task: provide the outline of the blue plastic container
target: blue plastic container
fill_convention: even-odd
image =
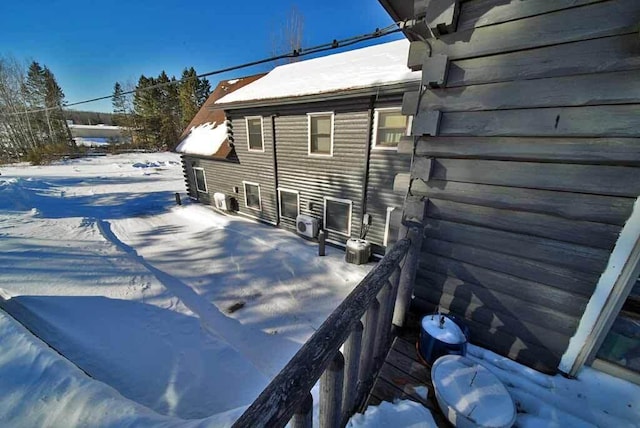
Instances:
[[[469,329],[461,320],[452,315],[433,314],[423,317],[421,324],[420,338],[418,344],[418,352],[425,363],[430,366],[440,357],[446,355],[466,355],[466,351],[469,334]]]

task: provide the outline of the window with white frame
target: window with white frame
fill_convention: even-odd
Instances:
[[[248,151],[264,151],[263,126],[263,119],[260,115],[255,117],[246,117],[247,138],[248,142]]]
[[[329,231],[335,232],[343,235],[350,236],[351,232],[352,200],[324,197],[324,228]]]
[[[279,207],[280,217],[295,220],[299,213],[299,192],[291,190],[283,189],[278,189]]]
[[[308,113],[308,151],[309,155],[317,155],[332,156],[333,152],[333,132],[334,116],[332,112],[326,112],[322,113]]]
[[[193,167],[193,168],[195,179],[196,188],[198,192],[207,193],[206,178],[205,173],[203,168],[197,167]]]
[[[261,202],[260,185],[257,183],[243,181],[245,197],[245,206],[252,209],[256,210],[261,211]]]
[[[373,147],[377,149],[383,149],[396,150],[399,142],[402,137],[408,135],[410,131],[411,117],[403,115],[399,107],[385,108],[376,109],[374,115],[374,124]]]

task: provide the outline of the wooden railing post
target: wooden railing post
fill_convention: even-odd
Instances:
[[[393,304],[392,299],[393,287],[388,281],[378,295],[381,307],[378,319],[378,324],[374,354],[376,359],[384,359],[388,344],[387,341],[391,328],[390,315],[393,309]]]
[[[313,424],[313,399],[312,394],[308,393],[305,399],[295,412],[291,420],[290,424],[291,428],[312,428]]]
[[[392,340],[395,327],[394,328],[393,322],[394,310],[397,298],[398,291],[400,278],[401,269],[399,264],[389,279],[389,283],[391,290],[389,302],[389,311],[386,315],[386,322],[387,328],[384,334],[384,343],[390,346]]]
[[[345,362],[342,353],[338,351],[320,379],[320,397],[319,406],[320,428],[335,428],[340,427],[342,416],[342,406],[343,384]]]
[[[347,351],[353,355],[349,361],[351,379],[357,371],[358,385],[355,394],[349,394],[355,399],[352,409],[359,405],[367,392],[373,378],[371,363],[367,363],[367,369],[361,369],[366,356],[372,357],[377,331],[379,303],[376,297],[392,276],[400,261],[406,253],[410,244],[409,239],[400,239],[377,265],[364,277],[360,283],[329,316],[312,336],[277,375],[250,406],[233,424],[233,428],[283,426],[292,421],[294,413],[300,413],[300,418],[305,414],[303,402],[314,385],[321,379],[321,396],[326,396],[320,401],[321,416],[324,426],[336,426],[343,423],[342,401],[344,394],[344,357],[337,353],[342,345],[357,349],[355,337],[350,339],[354,328],[362,333],[360,359],[359,365],[352,362],[358,360],[356,351]],[[364,315],[367,326],[358,328],[359,321]],[[340,365],[339,376],[335,371]],[[348,339],[353,343],[344,345]],[[353,380],[347,390],[353,387]]]
[[[356,398],[358,383],[358,379],[362,345],[363,325],[359,319],[354,325],[351,333],[344,345],[345,367],[345,373],[343,390],[342,411],[343,423],[350,417],[354,409],[356,402]]]
[[[423,232],[422,228],[417,227],[405,228],[400,228],[406,231],[408,237],[411,242],[403,263],[401,271],[393,319],[393,324],[398,327],[403,327],[405,322],[406,315],[410,306],[411,302],[413,287],[417,269],[422,243],[422,238]]]
[[[373,365],[377,330],[380,304],[376,297],[372,302],[365,314],[363,341],[363,345],[359,375],[359,380],[360,384],[366,384]]]

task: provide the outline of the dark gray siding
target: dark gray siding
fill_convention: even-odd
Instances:
[[[446,88],[427,90],[415,121],[424,123],[435,109],[442,113],[438,137],[422,137],[416,148],[418,156],[433,159],[429,181],[412,183],[412,194],[429,198],[422,255],[414,292],[414,309],[431,312],[437,307],[465,317],[471,328],[473,342],[544,371],[554,372],[580,320],[618,236],[640,192],[640,60],[640,41],[637,37],[640,3],[634,0],[596,2],[575,7],[567,2],[545,2],[544,14],[522,2],[509,2],[493,13],[494,0],[474,0],[461,4],[461,29],[432,43],[434,54],[446,54],[452,60]],[[407,96],[407,107],[415,105],[417,95]]]
[[[263,117],[264,152],[248,151],[246,124],[244,117],[231,116],[233,127],[235,152],[241,167],[235,174],[240,182],[238,199],[240,212],[249,216],[273,223],[277,222],[277,200],[275,191],[273,147],[273,139],[269,116]],[[260,184],[262,206],[262,213],[245,206],[243,180]]]
[[[198,156],[183,156],[187,173],[187,187],[191,196],[209,204],[215,192],[227,193],[236,198],[240,212],[273,223],[292,231],[296,230],[294,221],[278,217],[278,188],[299,192],[300,213],[311,215],[322,221],[324,213],[324,197],[350,200],[352,204],[351,237],[358,237],[362,232],[362,217],[365,212],[371,215],[372,221],[367,237],[373,244],[376,252],[383,252],[383,240],[386,221],[387,207],[401,207],[403,197],[393,193],[393,180],[396,174],[408,170],[411,157],[392,151],[374,150],[371,146],[373,108],[401,107],[402,95],[356,98],[331,101],[227,111],[232,122],[235,142],[235,152],[232,160],[224,161]],[[334,141],[332,157],[308,156],[308,112],[334,112]],[[265,152],[249,152],[247,146],[245,120],[246,116],[263,116]],[[243,180],[260,183],[263,209],[261,214],[244,206]],[[195,192],[192,166],[204,167],[208,186],[207,194]],[[343,244],[348,237],[330,231],[329,239]],[[274,157],[273,126],[275,126],[275,156],[277,160],[276,175],[273,163]],[[234,186],[238,187],[238,193],[233,192]]]
[[[278,187],[299,191],[301,213],[310,214],[322,219],[324,211],[324,197],[333,197],[352,201],[351,236],[359,236],[362,213],[362,206],[364,175],[364,165],[367,146],[367,137],[368,115],[367,111],[354,111],[334,110],[334,140],[332,157],[316,157],[308,155],[308,119],[306,114],[284,115],[276,118],[278,173]],[[329,238],[341,242],[346,242],[346,237],[329,231]],[[283,218],[281,225],[286,228],[295,230],[295,223]]]
[[[183,159],[189,195],[206,204],[213,204],[213,193],[222,192],[234,198],[239,212],[244,215],[263,221],[275,224],[277,220],[277,200],[275,192],[273,145],[273,140],[269,117],[264,117],[264,152],[252,152],[248,151],[245,121],[243,117],[232,118],[233,129],[235,142],[234,151],[228,160],[218,160],[202,156],[184,155]],[[245,207],[245,199],[243,181],[260,184],[260,188],[262,207],[261,211]],[[193,170],[194,166],[203,168],[205,172],[207,185],[207,193],[197,192],[195,187]],[[237,187],[237,193],[233,189]]]
[[[411,156],[406,154],[400,154],[394,150],[383,150],[374,148],[372,141],[369,156],[369,168],[368,175],[366,211],[372,215],[372,220],[367,237],[377,248],[379,252],[383,251],[382,246],[385,232],[387,207],[395,207],[400,211],[404,200],[404,195],[393,192],[393,181],[396,173],[409,171]],[[401,107],[403,99],[399,96],[376,101],[375,108]],[[390,236],[389,241],[395,240],[395,236]]]
[[[241,182],[239,172],[239,164],[197,156],[189,155],[183,155],[183,163],[189,184],[188,191],[191,197],[205,204],[213,204],[213,194],[217,192],[221,192],[229,195],[238,199],[238,194],[233,193],[233,186],[241,186]],[[195,184],[195,177],[193,171],[194,167],[204,168],[207,187],[207,192],[197,192]]]
[[[387,206],[401,206],[402,198],[392,193],[393,178],[397,173],[408,170],[409,157],[392,152],[371,151],[370,146],[373,107],[401,106],[401,94],[393,96],[357,98],[240,110],[229,112],[235,117],[261,115],[274,118],[276,130],[277,187],[299,192],[301,213],[311,215],[322,220],[324,212],[324,196],[352,200],[351,237],[360,236],[363,212],[372,214],[372,226],[367,236],[380,252],[383,239]],[[334,112],[334,144],[332,157],[316,157],[308,155],[308,112]],[[281,227],[295,232],[295,222],[282,217],[279,221]],[[347,237],[331,232],[328,238],[341,243],[346,242]],[[373,163],[367,177],[367,154],[372,154]],[[367,178],[373,183],[365,187]]]

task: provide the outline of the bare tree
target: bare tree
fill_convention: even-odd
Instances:
[[[276,56],[286,53],[299,53],[302,47],[303,41],[304,17],[298,8],[294,3],[291,7],[283,22],[279,23],[271,35],[272,47],[272,55]],[[296,56],[288,58],[285,62],[295,62],[300,59]]]
[[[9,57],[0,57],[0,157],[12,161],[18,160],[22,155],[35,147],[38,143],[37,134],[34,130],[30,115],[26,113],[27,108],[22,87],[25,77],[25,69],[18,61]]]

